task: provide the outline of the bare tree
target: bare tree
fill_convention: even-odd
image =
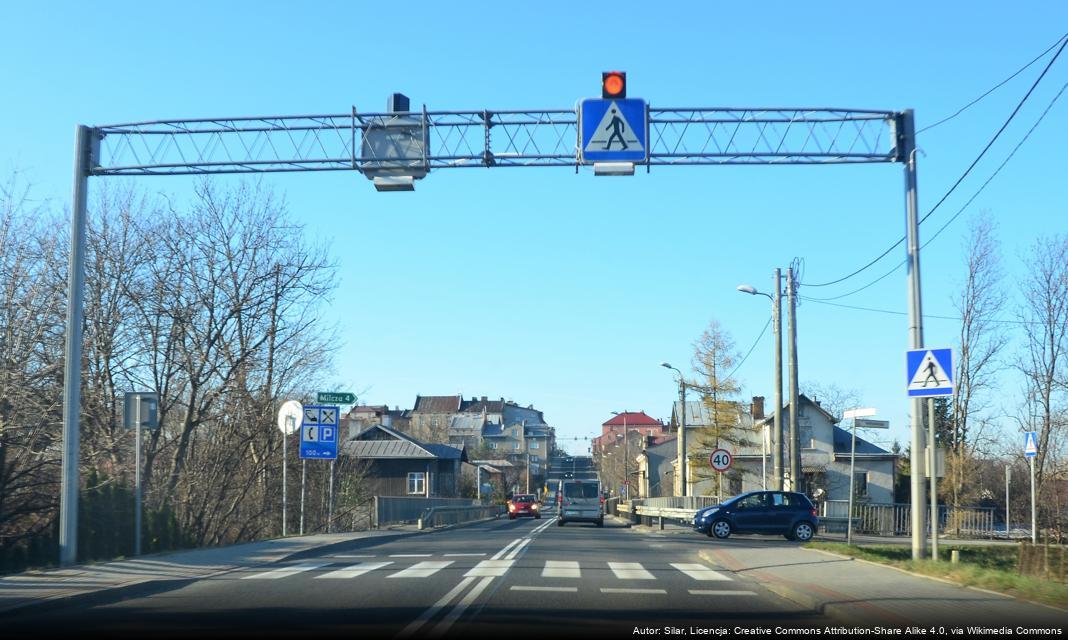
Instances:
[[[972,220],[968,237],[965,242],[967,260],[964,284],[954,303],[962,318],[956,366],[956,391],[953,399],[951,423],[947,431],[949,454],[949,489],[954,507],[977,498],[978,493],[967,488],[976,486],[970,481],[978,469],[977,454],[983,441],[983,427],[989,423],[984,414],[993,398],[988,394],[994,387],[999,366],[998,357],[1009,341],[997,319],[1007,300],[1002,285],[1002,272],[995,224],[987,214]]]
[[[1024,352],[1016,365],[1027,380],[1028,424],[1038,432],[1038,454],[1035,461],[1035,478],[1039,494],[1045,496],[1047,472],[1056,471],[1050,463],[1059,458],[1058,446],[1062,445],[1066,423],[1063,403],[1068,389],[1068,367],[1065,360],[1068,355],[1068,235],[1046,237],[1036,241],[1026,262],[1026,276],[1020,287],[1023,295],[1020,314],[1026,336]],[[1046,510],[1059,520],[1060,511]],[[1052,502],[1042,499],[1042,505],[1052,506]]]

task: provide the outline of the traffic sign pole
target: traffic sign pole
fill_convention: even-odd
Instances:
[[[935,400],[931,396],[928,400],[929,432],[928,458],[930,478],[930,511],[931,559],[938,562],[938,506],[935,440],[936,430]]]
[[[1036,506],[1035,468],[1034,465],[1034,456],[1029,457],[1030,471],[1031,514],[1031,530],[1032,544],[1037,545],[1037,529]]]
[[[304,535],[304,516],[305,492],[306,470],[306,459],[302,459],[301,493],[300,498],[300,535]]]

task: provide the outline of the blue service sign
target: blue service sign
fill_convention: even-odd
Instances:
[[[580,136],[579,155],[580,162],[588,164],[595,162],[645,162],[648,158],[648,114],[647,103],[642,99],[591,99],[581,101],[579,111],[579,132]]]
[[[301,438],[300,457],[306,459],[336,459],[339,422],[339,410],[338,406],[312,405],[304,405],[303,410],[303,418],[301,428]]]
[[[953,396],[954,392],[952,349],[948,348],[941,349],[921,349],[907,351],[907,392],[909,397]]]
[[[1025,432],[1025,443],[1024,452],[1026,457],[1036,457],[1038,453],[1037,440],[1037,432],[1033,431]]]

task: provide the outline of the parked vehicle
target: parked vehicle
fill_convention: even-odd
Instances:
[[[557,525],[562,526],[567,522],[591,522],[602,528],[604,517],[604,501],[600,482],[595,480],[565,479],[561,484],[560,501]]]
[[[535,495],[531,494],[515,494],[508,502],[508,515],[509,519],[514,519],[521,515],[530,516],[540,520],[540,506]]]
[[[774,491],[758,491],[739,495],[720,504],[699,510],[693,520],[693,528],[702,533],[722,539],[728,538],[732,533],[782,535],[790,540],[807,541],[813,537],[818,529],[818,512],[808,497],[801,493]]]

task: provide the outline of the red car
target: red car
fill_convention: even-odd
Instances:
[[[535,495],[531,494],[516,494],[508,502],[508,515],[509,519],[514,519],[522,515],[531,516],[540,520],[540,507]]]

